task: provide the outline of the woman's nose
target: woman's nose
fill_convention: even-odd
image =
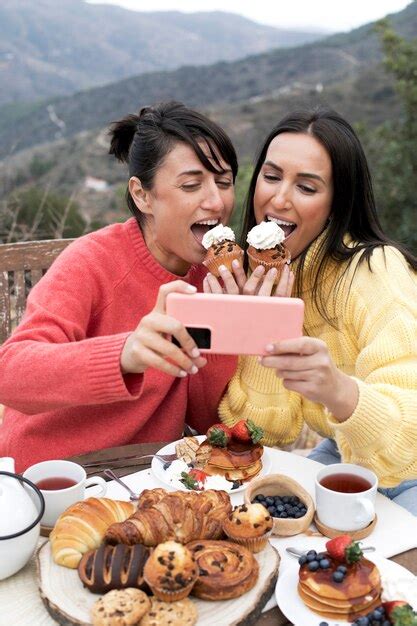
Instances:
[[[274,194],[272,199],[273,205],[276,209],[290,209],[292,205],[291,202],[290,191],[282,187]]]
[[[220,190],[216,185],[208,187],[200,207],[204,208],[203,209],[215,211],[221,211],[224,207],[224,205]]]

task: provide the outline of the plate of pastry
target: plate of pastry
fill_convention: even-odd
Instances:
[[[280,576],[277,583],[275,593],[278,606],[287,618],[296,626],[317,626],[321,623],[325,623],[329,626],[350,626],[360,624],[389,623],[388,606],[384,601],[400,599],[384,592],[389,580],[407,579],[412,574],[400,565],[374,553],[365,556],[360,552],[358,560],[349,563],[350,557],[342,558],[338,554],[336,559],[329,548],[325,552],[317,553],[313,549],[305,554],[300,565],[295,559]],[[360,619],[367,617],[367,621]],[[352,541],[351,545],[358,544]],[[342,552],[346,555],[344,547]]]
[[[241,420],[232,429],[220,423],[210,427],[206,434],[193,437],[186,437],[165,446],[157,452],[162,455],[176,453],[177,459],[170,463],[164,463],[157,458],[153,459],[151,467],[155,477],[163,483],[176,489],[201,491],[209,489],[223,490],[229,493],[235,493],[245,489],[250,480],[260,475],[268,474],[271,469],[271,459],[268,450],[263,447],[261,442],[263,431],[252,423]]]

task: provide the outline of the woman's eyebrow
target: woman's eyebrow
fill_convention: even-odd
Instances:
[[[324,184],[326,184],[323,178],[316,174],[304,172],[298,172],[297,176],[306,178],[310,178],[321,181]],[[267,166],[271,167],[277,171],[281,173],[283,172],[282,168],[275,164],[274,162],[270,161],[265,161],[263,166]]]
[[[189,175],[203,175],[203,170],[193,169],[191,170],[187,170],[180,173],[177,177],[178,178],[182,176]],[[225,168],[217,173],[223,175],[232,174],[232,170],[228,168]]]

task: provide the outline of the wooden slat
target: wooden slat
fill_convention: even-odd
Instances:
[[[14,285],[15,307],[15,326],[19,323],[23,315],[25,308],[26,303],[25,284],[25,274],[23,270],[19,270],[14,272]]]
[[[63,239],[61,240],[33,241],[0,245],[0,345],[7,339],[12,330],[12,319],[18,323],[23,315],[26,303],[26,296],[25,271],[30,272],[31,286],[37,283],[60,253],[73,239]],[[15,294],[11,297],[9,287],[8,272],[13,272],[15,279]]]
[[[0,270],[12,271],[21,270],[43,269],[48,268],[63,249],[73,240],[71,239],[60,239],[58,240],[34,241],[0,245]]]
[[[6,340],[9,335],[11,331],[10,308],[10,297],[9,288],[8,271],[0,271],[0,345]]]
[[[30,280],[32,288],[40,279],[41,279],[43,275],[43,271],[41,270],[36,269],[32,269],[30,273]]]

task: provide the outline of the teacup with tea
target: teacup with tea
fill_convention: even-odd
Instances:
[[[321,523],[333,529],[343,531],[353,531],[365,528],[372,522],[375,516],[375,500],[378,484],[377,476],[369,469],[353,464],[338,463],[326,466],[316,475],[316,512]]]
[[[87,477],[85,470],[82,466],[71,461],[61,460],[49,460],[32,465],[24,472],[23,476],[33,482],[41,491],[45,500],[45,512],[41,520],[43,526],[52,527],[63,511],[76,502],[85,498],[85,488],[96,484],[100,489],[93,495],[97,497],[104,495],[107,487],[104,479],[98,476]]]

